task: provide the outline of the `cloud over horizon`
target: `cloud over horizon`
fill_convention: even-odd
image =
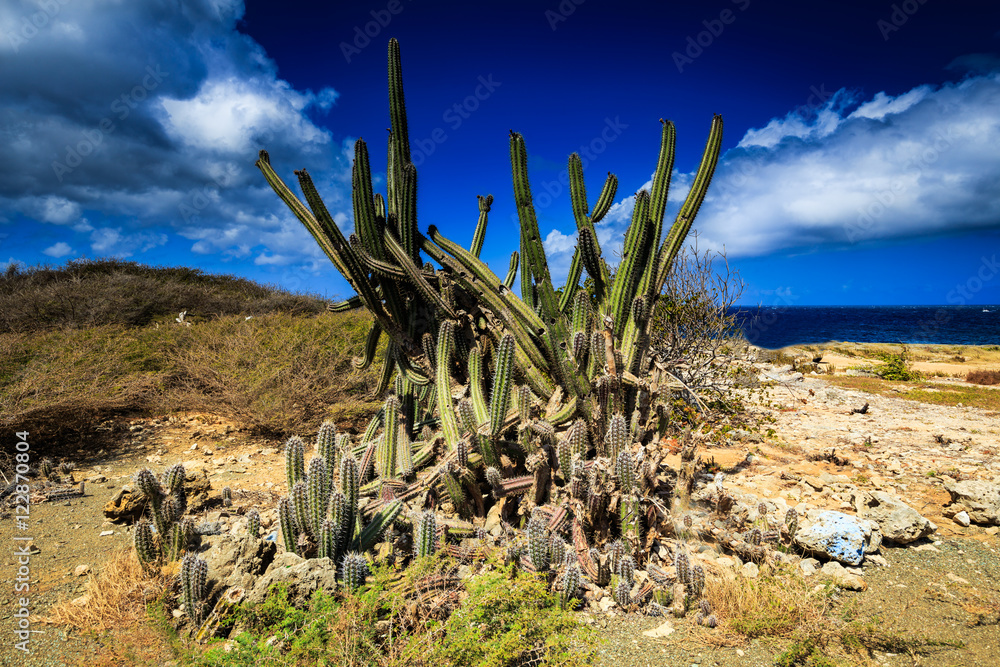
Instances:
[[[40,3],[30,0],[13,0],[0,5],[0,134],[5,138],[6,158],[0,166],[0,202],[7,222],[18,215],[41,223],[34,232],[50,257],[65,257],[80,249],[86,254],[130,256],[167,243],[169,235],[189,240],[191,252],[253,258],[260,264],[314,263],[322,256],[302,226],[283,210],[253,164],[258,149],[266,147],[277,164],[308,158],[330,209],[344,220],[349,207],[350,161],[329,132],[312,121],[337,101],[336,90],[300,91],[278,77],[276,66],[257,42],[236,30],[244,11],[243,0],[151,0],[140,3],[120,3],[98,0]]]
[[[1000,72],[993,70],[939,86],[919,86],[894,97],[881,91],[867,100],[847,89],[836,90],[820,107],[804,113],[798,110],[747,131],[738,144],[721,157],[710,191],[695,223],[700,243],[725,251],[729,257],[749,257],[821,245],[837,247],[868,241],[883,241],[1000,227],[1000,113]],[[608,259],[621,249],[621,239],[631,219],[634,195],[619,201],[598,228]],[[558,270],[566,271],[576,237],[552,230],[545,241]],[[671,222],[694,174],[675,174],[665,224]],[[981,72],[984,58],[974,58]],[[650,189],[651,180],[640,188]]]

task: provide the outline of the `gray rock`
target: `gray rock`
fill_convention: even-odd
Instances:
[[[799,568],[804,576],[810,576],[816,572],[819,568],[819,561],[814,558],[806,558],[799,562]]]
[[[971,522],[970,516],[967,511],[962,511],[953,516],[953,520],[958,524],[964,527],[969,527]]]
[[[859,591],[863,591],[867,589],[867,582],[861,577],[848,571],[839,563],[831,561],[825,564],[821,570],[821,575],[831,578],[836,585],[849,590]]]
[[[945,481],[945,487],[951,496],[952,503],[960,502],[965,508],[971,521],[978,524],[995,525],[1000,525],[1000,484],[976,480],[967,480],[958,482]]]
[[[852,504],[860,517],[877,522],[884,538],[889,541],[900,544],[907,544],[932,534],[937,530],[937,526],[899,499],[882,491],[859,491],[852,494]]]
[[[256,581],[246,599],[248,603],[259,603],[264,601],[271,586],[280,583],[287,584],[289,600],[295,606],[304,606],[316,590],[335,590],[337,586],[335,564],[328,558],[318,558],[304,559],[290,552],[284,552],[275,558],[265,574]]]
[[[248,590],[255,585],[256,580],[268,570],[275,558],[277,548],[275,543],[253,538],[247,535],[238,537],[231,534],[226,534],[219,537],[212,537],[204,540],[209,546],[205,556],[209,567],[208,576],[212,594],[231,587],[238,587]]]
[[[851,565],[858,565],[863,561],[865,553],[877,551],[883,539],[877,524],[871,521],[832,511],[811,510],[807,513],[804,523],[795,534],[794,541],[798,546],[810,553]]]
[[[196,533],[207,536],[214,535],[218,535],[222,533],[222,528],[220,522],[216,521],[212,522],[203,522],[196,527]]]
[[[757,564],[753,562],[747,562],[742,566],[741,570],[741,574],[745,577],[751,579],[757,578],[759,576],[760,572],[759,568]]]

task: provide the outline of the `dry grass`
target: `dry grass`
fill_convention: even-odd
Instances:
[[[965,380],[970,383],[981,385],[995,385],[1000,384],[1000,370],[992,369],[989,370],[983,369],[971,371],[967,374]]]
[[[833,606],[825,592],[814,592],[792,569],[781,569],[770,571],[765,568],[760,577],[753,579],[721,577],[706,581],[705,597],[709,600],[725,631],[749,639],[764,637],[787,637],[798,632],[814,631],[829,623],[828,617]]]
[[[1000,391],[984,386],[938,383],[890,381],[874,378],[847,376],[832,376],[823,378],[831,384],[845,388],[873,394],[939,405],[956,406],[960,403],[965,407],[974,407],[989,410],[1000,410]]]
[[[69,600],[60,602],[52,607],[48,616],[38,619],[42,622],[75,629],[81,631],[94,631],[100,633],[128,631],[146,623],[146,606],[162,597],[169,589],[174,578],[162,572],[146,572],[139,563],[132,549],[124,549],[113,553],[107,563],[98,575],[89,579],[85,588],[86,604],[75,604]]]
[[[376,363],[364,372],[356,371],[349,362],[361,347],[371,320],[366,313],[355,311],[305,316],[282,313],[265,314],[248,320],[241,316],[224,317],[187,327],[176,324],[129,327],[118,324],[79,329],[66,329],[22,335],[0,333],[0,420],[5,428],[31,431],[39,447],[93,438],[93,428],[109,417],[127,413],[161,414],[177,410],[208,410],[234,419],[257,432],[281,437],[315,428],[326,418],[357,425],[378,408],[365,397],[375,386]]]
[[[257,315],[275,312],[285,312],[303,315],[318,314],[325,309],[326,301],[314,296],[296,294],[233,276],[204,274],[200,270],[183,267],[153,267],[115,259],[74,260],[59,268],[44,266],[22,269],[13,263],[0,277],[0,332],[22,333],[70,327],[75,328],[113,324],[141,326],[157,321],[170,322],[182,311],[189,311],[188,319],[195,321],[236,314]]]

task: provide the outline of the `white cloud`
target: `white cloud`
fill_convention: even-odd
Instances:
[[[95,233],[90,243],[102,252],[133,253],[160,242],[161,235],[175,233],[198,242],[197,252],[233,257],[248,256],[250,247],[312,260],[311,251],[266,246],[286,239],[281,225],[299,225],[268,188],[253,164],[258,149],[266,147],[283,176],[306,159],[330,210],[340,220],[350,220],[350,158],[346,144],[335,145],[331,131],[313,122],[311,116],[331,110],[339,95],[334,89],[298,90],[279,77],[277,67],[259,44],[236,28],[244,12],[243,0],[149,0],[142,2],[79,0],[42,3],[50,9],[46,24],[14,47],[7,36],[41,8],[37,0],[3,0],[0,9],[0,109],[0,136],[5,137],[6,160],[0,163],[0,210],[24,215],[38,225],[70,225],[76,232]]]
[[[140,232],[132,234],[124,233],[120,227],[95,229],[91,234],[90,239],[92,250],[95,254],[122,257],[127,257],[144,252],[165,244],[168,240],[166,235],[152,232]]]
[[[729,256],[765,255],[779,250],[825,244],[840,245],[875,239],[900,239],[923,235],[1000,227],[1000,113],[1000,73],[995,72],[936,87],[920,86],[894,97],[882,92],[867,100],[842,88],[809,116],[796,112],[771,120],[763,128],[748,130],[736,147],[723,154],[706,200],[695,223],[702,244],[712,249],[725,248]],[[613,241],[603,254],[613,263],[609,250],[619,246],[634,206],[634,196],[617,203],[599,227],[600,242]],[[672,204],[685,194],[692,174],[682,175],[671,188]],[[667,222],[676,212],[676,203],[667,209]]]
[[[43,250],[43,253],[54,258],[60,258],[74,253],[74,251],[70,245],[64,242],[57,242],[57,243]]]

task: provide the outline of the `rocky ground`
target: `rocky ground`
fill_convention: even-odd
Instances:
[[[776,384],[770,392],[774,422],[766,433],[734,432],[728,445],[703,449],[700,454],[726,473],[724,487],[752,511],[762,501],[769,516],[783,517],[788,507],[798,510],[807,536],[825,521],[846,521],[856,527],[864,557],[860,564],[849,554],[840,560],[783,557],[809,581],[835,580],[843,596],[864,613],[881,613],[896,628],[966,645],[963,649],[937,648],[923,658],[885,652],[872,655],[874,665],[991,665],[1000,651],[1000,461],[1000,413],[929,405],[835,388],[819,377],[767,366],[763,370]],[[33,538],[31,563],[32,611],[41,616],[58,599],[87,603],[83,583],[98,572],[112,549],[131,544],[130,526],[106,519],[105,508],[143,465],[159,471],[178,461],[207,479],[212,489],[203,497],[200,519],[228,532],[249,506],[271,511],[284,491],[284,466],[280,442],[249,437],[233,424],[210,414],[179,415],[130,421],[117,446],[94,452],[85,447],[66,452],[66,459],[76,463],[75,480],[86,480],[85,496],[56,501],[36,499],[27,530],[19,533]],[[693,624],[690,619],[667,619],[621,613],[608,599],[594,600],[580,615],[601,629],[600,663],[620,667],[660,664],[721,665],[772,665],[777,645],[769,640],[742,641]],[[38,623],[29,662],[11,651],[16,560],[9,551],[0,557],[0,664],[36,665],[63,664],[99,653],[99,640]],[[712,546],[691,547],[711,577],[760,577],[758,567]],[[14,531],[12,511],[6,506],[0,510],[0,530],[6,542]],[[221,508],[221,488],[233,489],[234,508]],[[716,480],[705,477],[702,497],[710,498]],[[696,509],[692,511],[710,528],[710,517]],[[263,512],[265,527],[274,512]]]

